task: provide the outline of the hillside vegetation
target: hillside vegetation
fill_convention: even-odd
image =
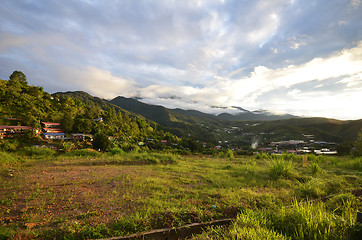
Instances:
[[[147,120],[141,116],[130,113],[108,102],[81,92],[73,93],[71,97],[67,94],[58,93],[53,95],[43,91],[42,87],[29,86],[26,81],[26,77],[22,72],[16,71],[10,76],[8,81],[0,80],[0,112],[1,116],[0,121],[0,125],[28,125],[40,130],[40,122],[56,122],[61,123],[62,130],[66,133],[85,133],[100,134],[113,137],[112,144],[109,148],[114,147],[121,147],[127,149],[132,148],[137,146],[137,142],[149,139],[155,139],[159,141],[162,139],[166,139],[170,141],[177,140],[172,134],[158,130],[155,124]],[[39,139],[29,135],[29,139],[25,139],[25,135],[18,139],[12,139],[13,141],[17,140],[21,143],[27,142],[31,142],[35,143],[41,141],[41,135]]]
[[[300,118],[289,115],[285,115],[280,118],[286,118],[277,120],[277,115],[273,118],[267,115],[247,113],[258,116],[259,121],[251,120],[256,118],[248,117],[244,118],[240,114],[235,116],[227,114],[230,117],[224,117],[225,113],[217,116],[192,110],[173,109],[169,109],[162,106],[157,106],[143,103],[135,99],[120,97],[115,97],[110,102],[127,110],[141,115],[158,123],[165,129],[171,131],[179,136],[185,136],[190,135],[197,139],[217,143],[221,142],[226,147],[236,148],[241,146],[245,147],[256,139],[267,144],[273,141],[277,141],[293,139],[303,139],[303,134],[313,134],[316,141],[329,141],[339,143],[355,140],[358,132],[362,129],[362,120],[344,121],[334,119],[320,118]]]

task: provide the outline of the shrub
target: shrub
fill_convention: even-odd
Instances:
[[[16,165],[17,161],[17,160],[12,154],[5,152],[0,151],[0,175],[5,176],[12,176],[12,170],[11,170],[15,163]]]
[[[15,159],[12,154],[5,152],[0,151],[0,163],[3,164],[10,163],[15,161]]]
[[[135,153],[127,156],[130,160],[132,162],[137,162],[143,164],[173,164],[178,162],[179,156],[177,155],[171,154],[151,153]]]
[[[229,149],[226,154],[226,157],[233,159],[234,158],[234,154],[232,150]]]
[[[0,148],[1,150],[11,152],[15,152],[19,147],[19,143],[17,141],[13,141],[7,140],[1,143]]]
[[[350,158],[347,160],[342,161],[344,162],[339,162],[336,164],[337,166],[342,168],[354,170],[358,171],[362,171],[362,157],[358,157],[356,158]]]
[[[92,145],[93,143],[93,148],[97,150],[106,151],[110,148],[111,144],[111,143],[108,137],[105,133],[101,132],[95,134],[94,139]]]
[[[297,188],[295,190],[295,195],[301,198],[310,199],[312,199],[320,197],[326,195],[326,187],[324,183],[324,182],[319,181],[315,180],[312,180],[310,181],[302,183],[299,183]]]
[[[112,155],[121,155],[125,154],[124,150],[118,147],[115,147],[113,148],[108,152]]]
[[[291,173],[291,171],[293,168],[293,163],[290,161],[286,161],[282,159],[275,159],[270,161],[270,174],[272,178],[276,179],[280,177],[290,177]]]
[[[63,150],[66,152],[68,152],[73,148],[75,147],[74,143],[73,143],[69,141],[66,141],[62,143]]]
[[[95,157],[100,155],[100,153],[91,149],[79,149],[77,150],[73,150],[69,152],[65,153],[64,152],[64,156],[84,156]]]
[[[313,154],[307,154],[307,160],[310,161],[316,161],[317,156]]]
[[[310,169],[313,175],[316,175],[320,170],[320,168],[317,162],[312,162],[310,165]]]
[[[292,153],[282,153],[281,157],[283,158],[281,159],[288,160],[292,160],[296,159],[296,155]]]
[[[0,226],[0,239],[13,239],[13,236],[15,235],[16,231],[8,227],[2,226]]]
[[[22,153],[27,156],[51,156],[55,154],[56,153],[55,150],[45,147],[24,147],[21,152]]]

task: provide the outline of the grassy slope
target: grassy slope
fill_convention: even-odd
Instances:
[[[288,206],[293,203],[295,196],[299,200],[324,196],[332,194],[346,193],[361,186],[361,159],[310,157],[310,162],[318,163],[318,168],[301,168],[301,158],[295,158],[290,169],[280,172],[281,176],[275,174],[281,168],[271,165],[271,160],[260,157],[243,157],[230,159],[206,156],[195,156],[181,157],[176,155],[156,153],[138,153],[123,155],[111,155],[83,152],[83,157],[77,157],[72,154],[57,156],[47,150],[45,154],[39,153],[31,157],[1,153],[0,220],[3,226],[0,230],[0,236],[10,236],[36,238],[96,238],[127,234],[157,228],[183,225],[187,223],[205,221],[235,216],[242,211],[249,209],[279,209],[281,205]],[[354,199],[354,204],[361,207],[361,203]]]

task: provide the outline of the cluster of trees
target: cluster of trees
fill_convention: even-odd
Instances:
[[[109,106],[107,110],[101,108],[100,103],[89,101],[84,101],[79,98],[74,98],[69,96],[55,95],[53,96],[44,91],[42,87],[28,86],[25,74],[20,71],[14,71],[9,78],[9,80],[0,80],[0,112],[2,117],[0,120],[0,125],[12,125],[10,118],[20,119],[16,124],[31,126],[36,129],[40,129],[40,122],[60,122],[62,129],[66,134],[75,133],[87,133],[96,135],[95,142],[96,147],[106,150],[113,145],[125,148],[131,148],[138,142],[153,139],[153,141],[160,141],[165,139],[169,142],[175,142],[179,139],[170,133],[158,130],[156,125],[139,116],[133,115],[123,110],[116,106]],[[108,140],[110,135],[112,140]]]

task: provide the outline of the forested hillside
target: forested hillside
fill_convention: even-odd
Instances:
[[[354,141],[358,133],[362,127],[362,120],[344,121],[334,119],[320,118],[300,118],[289,115],[279,116],[289,119],[277,120],[277,116],[272,116],[260,115],[259,118],[265,117],[261,120],[246,121],[238,120],[243,114],[233,116],[229,114],[221,114],[217,116],[192,110],[173,109],[169,109],[162,106],[157,106],[143,103],[135,99],[120,97],[115,97],[111,102],[127,110],[141,115],[158,123],[163,127],[179,135],[189,135],[200,140],[208,141],[217,143],[227,147],[237,147],[250,145],[254,140],[260,143],[268,144],[273,141],[277,141],[295,139],[299,139],[303,140],[303,135],[314,135],[315,141],[329,141],[339,143],[347,141]],[[248,115],[250,119],[256,118],[256,114],[245,110],[244,116]],[[272,121],[265,121],[268,119],[275,119]]]
[[[15,71],[8,80],[0,80],[0,112],[1,114],[0,125],[25,125],[34,127],[36,129],[40,129],[40,122],[59,122],[64,133],[83,133],[100,134],[113,137],[115,146],[118,144],[124,147],[149,139],[162,140],[160,139],[174,140],[178,138],[167,132],[157,130],[156,124],[149,121],[142,117],[128,112],[108,102],[81,92],[77,92],[71,96],[60,93],[52,95],[43,91],[43,87],[29,86],[25,75],[19,71]]]
[[[191,136],[196,139],[204,141],[212,142],[216,142],[215,136],[207,129],[200,127],[200,123],[204,121],[215,124],[219,122],[214,116],[196,111],[187,111],[179,109],[168,109],[162,106],[151,105],[149,104],[143,103],[135,99],[125,98],[120,96],[111,100],[110,102],[124,109],[134,113],[140,114],[146,118],[156,122],[160,124],[160,128],[166,131],[171,132],[181,137],[187,137]]]

